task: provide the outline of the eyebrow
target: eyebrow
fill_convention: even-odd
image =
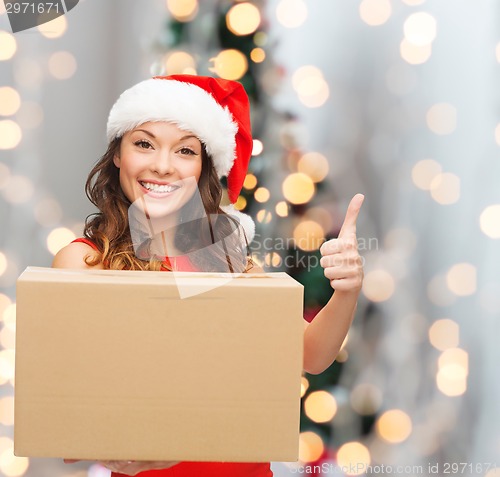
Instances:
[[[134,131],[132,132],[141,131],[153,138],[156,138],[156,136],[152,133],[151,132],[144,129],[134,129]],[[177,141],[181,141],[192,138],[198,139],[197,136],[193,135],[187,135],[182,137]]]

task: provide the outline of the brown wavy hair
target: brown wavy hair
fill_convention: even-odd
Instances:
[[[149,270],[173,270],[165,263],[164,258],[150,255],[149,248],[153,237],[147,236],[141,245],[139,254],[135,253],[130,232],[128,210],[132,204],[122,191],[119,179],[119,168],[114,164],[113,157],[119,153],[122,138],[116,138],[110,143],[106,152],[90,172],[85,187],[87,197],[100,211],[87,217],[83,235],[95,244],[100,253],[85,257],[85,261],[90,267],[101,263],[108,269]],[[198,186],[206,217],[200,220],[188,220],[201,215],[196,213],[193,197],[183,207],[182,216],[188,219],[176,228],[174,242],[176,247],[184,253],[189,253],[190,262],[201,271],[220,271],[241,272],[248,271],[253,265],[245,233],[237,220],[223,211],[220,207],[222,188],[211,158],[202,146],[202,168]]]

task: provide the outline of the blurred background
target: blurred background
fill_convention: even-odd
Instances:
[[[237,206],[254,216],[258,234],[251,248],[255,258],[268,271],[285,271],[305,285],[305,317],[310,321],[332,293],[319,262],[319,245],[338,234],[350,198],[359,191],[366,197],[358,222],[358,244],[365,261],[365,279],[355,321],[336,362],[320,376],[303,375],[300,463],[271,463],[275,476],[327,473],[314,465],[331,464],[330,475],[422,475],[449,473],[494,477],[500,475],[500,241],[500,90],[500,6],[493,0],[273,0],[252,2],[223,0],[81,0],[73,10],[51,22],[13,35],[4,7],[0,1],[0,309],[0,476],[105,477],[110,473],[94,463],[67,465],[56,459],[30,459],[12,456],[15,334],[15,281],[26,266],[50,266],[53,254],[82,233],[83,221],[93,210],[83,191],[88,172],[106,149],[105,133],[108,111],[123,90],[154,74],[209,74],[243,82],[253,103],[254,157]],[[337,468],[352,462],[374,467],[345,474]]]

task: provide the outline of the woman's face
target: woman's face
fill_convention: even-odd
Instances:
[[[197,184],[201,174],[202,166],[202,144],[196,136],[189,132],[179,129],[175,124],[164,122],[147,122],[126,133],[122,139],[118,155],[114,156],[114,163],[119,169],[119,177],[122,190],[131,203],[140,204],[147,216],[154,217],[166,217],[178,211],[197,191]]]

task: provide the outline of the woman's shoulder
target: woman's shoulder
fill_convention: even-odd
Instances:
[[[77,239],[63,248],[56,254],[52,263],[52,268],[81,268],[86,269],[88,268],[103,269],[102,262],[92,266],[85,261],[87,257],[93,258],[99,254],[96,246],[92,242],[87,239]]]

